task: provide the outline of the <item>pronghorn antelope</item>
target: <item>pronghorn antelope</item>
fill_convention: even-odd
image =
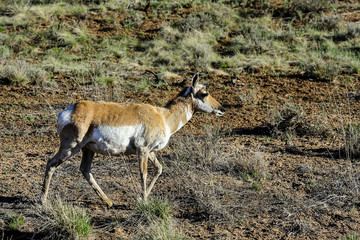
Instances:
[[[68,158],[82,150],[83,154],[80,169],[83,175],[101,199],[111,208],[112,202],[104,193],[98,185],[90,172],[93,158],[95,153],[107,155],[136,154],[138,156],[143,197],[145,201],[162,171],[162,167],[154,153],[166,146],[171,135],[177,131],[188,122],[197,110],[222,116],[224,108],[212,97],[206,91],[204,86],[198,83],[198,74],[194,74],[191,85],[187,87],[174,99],[168,103],[166,107],[157,107],[147,104],[124,104],[105,102],[80,101],[66,110],[59,113],[57,129],[60,136],[60,147],[55,156],[48,160],[44,179],[42,200],[44,204],[47,198],[50,182],[55,169]],[[147,186],[147,166],[148,158],[156,169],[156,174]]]

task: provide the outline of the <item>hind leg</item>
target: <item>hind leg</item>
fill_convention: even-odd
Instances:
[[[110,207],[113,205],[112,201],[108,198],[96,182],[91,173],[91,166],[94,155],[94,152],[85,147],[81,150],[83,151],[82,161],[80,166],[80,170],[85,178],[94,190],[99,197]]]
[[[42,193],[43,191],[42,202],[44,203],[46,202],[50,184],[53,174],[58,166],[73,155],[79,152],[81,150],[77,147],[73,148],[60,149],[54,157],[48,160],[43,184]]]
[[[50,158],[47,163],[44,180],[42,190],[43,195],[42,196],[42,202],[45,203],[46,201],[52,176],[55,171],[57,167],[73,155],[79,152],[82,147],[85,143],[84,139],[80,144],[77,140],[77,133],[72,126],[67,126],[69,127],[65,127],[60,135],[60,139],[61,141],[59,150],[54,157]]]

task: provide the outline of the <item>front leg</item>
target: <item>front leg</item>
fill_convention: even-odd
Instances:
[[[150,160],[154,165],[156,169],[156,173],[152,180],[147,188],[147,196],[149,195],[156,181],[161,174],[162,172],[162,166],[160,162],[158,160],[154,152],[152,152],[149,154],[149,158]]]
[[[143,194],[143,200],[146,201],[147,199],[148,194],[147,191],[147,165],[149,154],[149,150],[146,148],[139,148],[137,151],[137,153],[139,161],[139,165],[141,182]]]

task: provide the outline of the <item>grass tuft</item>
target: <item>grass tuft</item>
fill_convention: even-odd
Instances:
[[[345,154],[348,159],[354,159],[360,156],[360,123],[358,122],[353,121],[349,123],[345,126],[345,127],[343,135],[344,148]]]
[[[171,216],[172,209],[168,201],[169,200],[151,199],[147,201],[139,200],[137,203],[135,210],[140,219],[146,219],[144,224],[141,220],[138,224],[138,228],[140,231],[139,236],[136,236],[137,239],[170,240],[183,240],[187,239],[177,228],[174,220]]]
[[[76,240],[85,238],[89,237],[93,228],[91,224],[91,220],[89,216],[84,209],[80,208],[79,206],[75,206],[71,204],[66,204],[59,198],[52,202],[48,202],[45,206],[36,206],[36,213],[39,217],[41,226],[39,231],[47,233],[48,239],[72,239]]]
[[[164,200],[152,199],[147,201],[139,200],[137,203],[136,209],[135,209],[138,214],[151,220],[156,220],[167,221],[171,215],[171,207],[169,204],[168,200]]]
[[[5,212],[4,218],[6,226],[11,230],[18,230],[25,224],[25,220],[24,216],[21,215],[13,212],[7,212],[6,214]]]
[[[172,223],[162,222],[155,222],[149,226],[144,237],[144,239],[153,240],[185,240],[189,238],[185,237],[182,233],[175,229]]]
[[[47,82],[47,72],[44,70],[36,66],[30,64],[25,61],[21,60],[15,61],[0,61],[0,82],[7,84],[15,85],[38,84],[42,84]]]

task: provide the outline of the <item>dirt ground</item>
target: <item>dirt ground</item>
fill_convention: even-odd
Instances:
[[[337,156],[342,143],[335,137],[322,138],[316,137],[297,137],[291,146],[284,141],[274,138],[268,138],[265,126],[270,110],[289,101],[302,105],[308,118],[317,119],[321,111],[330,111],[336,103],[347,102],[350,110],[355,112],[359,110],[358,94],[349,91],[345,84],[338,83],[316,82],[294,76],[276,76],[259,74],[250,76],[245,74],[236,78],[228,76],[202,76],[202,80],[209,84],[209,92],[226,107],[226,113],[222,118],[198,113],[177,135],[201,133],[204,125],[213,125],[227,132],[224,144],[244,146],[244,150],[258,148],[265,153],[271,177],[261,180],[261,191],[251,191],[244,187],[245,181],[238,181],[239,189],[238,209],[245,218],[239,222],[217,222],[203,220],[191,215],[191,206],[187,209],[174,209],[174,216],[181,226],[182,231],[191,239],[341,239],[350,234],[355,233],[360,229],[359,212],[360,204],[358,196],[354,198],[358,192],[360,165],[358,161],[352,161]],[[63,84],[62,90],[45,90],[39,87],[21,87],[0,85],[1,153],[0,172],[0,214],[11,211],[20,212],[28,219],[32,219],[31,209],[39,198],[46,160],[57,151],[56,113],[66,108],[79,99],[89,99],[91,89]],[[137,165],[135,157],[115,158],[98,156],[93,165],[93,171],[98,182],[113,200],[116,206],[108,210],[92,191],[78,170],[80,156],[78,155],[65,163],[58,169],[52,182],[50,194],[58,194],[66,201],[77,203],[88,209],[95,225],[99,230],[94,232],[97,239],[125,239],[130,237],[134,229],[102,228],[115,219],[127,219],[134,206],[140,187],[137,181]],[[169,100],[180,88],[178,79],[170,80],[168,87],[153,88],[150,92],[138,93],[128,90],[124,92],[124,99],[154,104]],[[172,191],[176,191],[176,181],[165,170],[154,190],[154,195],[164,197]],[[26,224],[20,232],[4,232],[14,239],[31,238],[35,230],[30,224]],[[345,186],[353,193],[345,193],[341,190]],[[168,150],[164,150],[159,156],[166,155]],[[238,95],[248,96],[246,101]],[[328,178],[338,176],[336,180]],[[222,182],[226,186],[225,177]]]

